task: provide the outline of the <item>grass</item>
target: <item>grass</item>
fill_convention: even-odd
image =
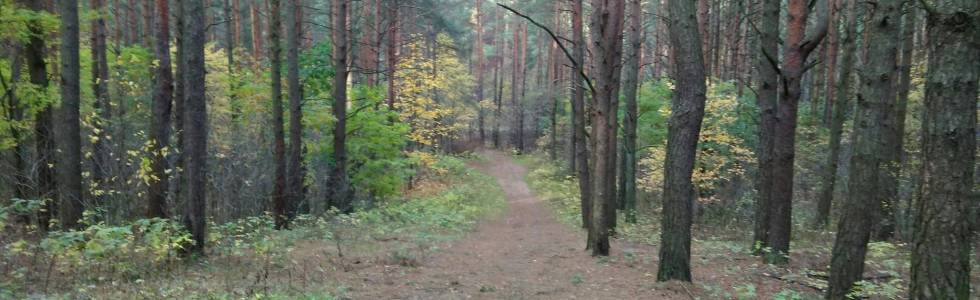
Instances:
[[[372,265],[395,265],[410,268],[418,265],[447,242],[460,237],[473,228],[479,219],[501,212],[506,204],[503,192],[492,178],[468,167],[465,159],[440,156],[439,170],[426,178],[406,198],[389,200],[374,209],[345,215],[331,212],[321,215],[301,215],[296,218],[290,231],[276,231],[271,216],[258,216],[210,226],[207,256],[187,258],[176,255],[181,243],[173,242],[186,236],[181,228],[171,228],[172,222],[159,220],[149,224],[163,228],[155,231],[130,224],[115,226],[95,224],[83,231],[39,236],[6,234],[0,238],[0,299],[15,298],[51,299],[201,299],[335,299],[348,297],[345,282],[351,276],[348,272]],[[0,222],[0,233],[13,233],[17,226]],[[147,233],[156,233],[156,238],[147,238]]]
[[[818,278],[821,273],[825,274],[828,266],[835,233],[831,231],[810,229],[805,218],[794,218],[794,237],[791,248],[791,263],[787,266],[764,265],[757,257],[752,256],[750,235],[752,231],[751,216],[742,220],[710,220],[717,215],[732,215],[730,212],[713,215],[706,214],[696,219],[692,231],[692,264],[699,293],[706,298],[822,299],[821,292],[798,282],[803,282],[807,285],[822,287],[826,285],[826,280]],[[854,292],[854,296],[878,299],[900,299],[906,296],[909,277],[909,245],[899,242],[873,242],[869,244],[866,262],[866,272],[882,278],[862,282]],[[529,168],[527,182],[535,194],[548,202],[560,221],[580,229],[580,206],[577,182],[564,171],[547,160],[543,155],[531,154],[516,157],[518,161]],[[659,214],[658,204],[641,197],[637,223],[629,224],[620,219],[617,224],[617,239],[656,247],[660,243]],[[980,281],[976,257],[974,259],[974,282]],[[772,278],[763,274],[778,275],[783,279]],[[624,254],[625,259],[630,260],[633,253]],[[699,274],[711,278],[698,278]]]

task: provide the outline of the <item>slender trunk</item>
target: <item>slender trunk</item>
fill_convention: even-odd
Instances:
[[[478,126],[480,143],[484,146],[486,137],[485,128],[485,111],[483,103],[484,99],[484,71],[485,67],[484,61],[482,23],[481,9],[483,2],[482,0],[476,0],[475,4],[476,10],[476,27],[475,25],[476,37],[474,47],[475,55],[474,60],[476,79],[475,94],[478,113]]]
[[[152,162],[151,171],[155,179],[148,187],[148,208],[147,217],[155,217],[164,218],[168,217],[167,197],[169,181],[167,154],[163,149],[170,147],[171,119],[171,112],[173,97],[173,76],[171,68],[169,37],[169,5],[167,0],[156,0],[156,11],[158,15],[156,26],[156,45],[155,50],[156,58],[159,62],[156,68],[156,76],[153,100],[153,116],[151,120],[151,134],[152,142],[151,147]]]
[[[668,6],[671,23],[670,38],[676,72],[677,83],[672,101],[672,113],[669,121],[667,153],[664,165],[664,190],[663,195],[664,205],[662,222],[661,245],[659,256],[658,281],[676,280],[691,281],[690,256],[692,213],[695,198],[694,187],[691,180],[697,147],[706,102],[705,69],[701,48],[701,37],[696,23],[694,2],[689,1],[670,1]]]
[[[153,49],[153,32],[154,8],[155,4],[154,1],[142,1],[142,13],[143,21],[141,33],[141,45],[148,49]],[[104,0],[102,0],[104,4]]]
[[[287,8],[287,35],[286,39],[287,55],[287,76],[289,103],[289,147],[287,155],[287,207],[286,215],[290,218],[295,217],[296,207],[305,201],[304,185],[305,171],[303,164],[303,128],[302,105],[303,101],[302,84],[299,77],[299,40],[302,36],[301,11],[300,0],[289,0],[290,4]]]
[[[241,105],[238,100],[236,95],[238,87],[236,72],[234,49],[236,44],[235,42],[234,23],[232,19],[233,10],[231,0],[224,0],[223,4],[225,19],[225,35],[224,33],[227,70],[229,75],[228,96],[230,105],[232,110],[231,115],[233,126],[238,126],[238,121],[241,115]],[[238,180],[236,177],[234,180]]]
[[[829,28],[827,36],[826,51],[826,74],[825,100],[823,112],[823,125],[830,128],[832,117],[832,112],[833,102],[837,95],[838,89],[837,73],[836,73],[839,43],[838,32],[838,25],[840,9],[843,0],[828,0],[829,10]]]
[[[901,0],[883,0],[878,2],[870,12],[872,19],[868,24],[869,36],[869,60],[860,74],[859,79],[860,87],[856,97],[857,107],[854,132],[851,139],[854,153],[851,158],[851,173],[848,179],[849,192],[842,209],[842,214],[832,253],[829,285],[827,295],[827,299],[847,299],[854,283],[862,279],[867,245],[875,218],[883,188],[883,183],[879,174],[885,169],[884,163],[888,158],[881,155],[887,146],[883,143],[887,138],[883,135],[887,129],[886,119],[895,102],[892,76],[897,72],[897,50],[901,12]]]
[[[389,109],[394,110],[396,101],[397,93],[395,86],[395,72],[398,60],[399,32],[398,30],[400,25],[399,20],[399,0],[387,1],[389,24],[387,30],[388,38],[386,59],[387,67],[388,92],[387,101]]]
[[[623,121],[623,145],[622,192],[621,196],[627,222],[632,223],[636,222],[635,215],[636,204],[637,128],[638,111],[637,106],[637,92],[639,81],[640,61],[643,32],[642,23],[642,0],[630,0],[630,24],[628,30],[628,41],[629,51],[624,68],[624,88],[625,110]]]
[[[910,2],[906,2],[903,16],[902,27],[902,34],[901,59],[899,65],[899,70],[900,74],[896,86],[896,95],[895,110],[896,118],[893,134],[898,134],[898,136],[892,138],[897,142],[892,149],[897,157],[896,164],[899,167],[904,165],[907,155],[904,150],[904,142],[901,141],[905,131],[905,119],[907,111],[909,95],[909,90],[911,83],[911,69],[914,62],[913,57],[914,48],[915,44],[914,35],[916,23],[915,6]],[[896,212],[896,233],[903,238],[908,238],[910,218],[908,214],[900,216]],[[897,212],[901,204],[902,200],[898,193],[896,193],[895,209]],[[900,224],[897,220],[902,220]]]
[[[240,0],[232,0],[232,24],[233,31],[232,48],[235,48],[239,46],[241,42],[241,33],[242,29],[241,18],[241,13]]]
[[[258,1],[253,1],[250,5],[251,32],[252,44],[252,53],[255,58],[263,57],[262,30],[262,22],[261,15],[259,12],[260,6]]]
[[[573,158],[576,163],[577,174],[580,192],[580,202],[582,214],[582,227],[587,228],[591,227],[592,211],[592,191],[586,133],[585,104],[584,100],[585,94],[585,84],[584,79],[574,75],[570,81],[573,91],[571,103],[573,113],[572,122],[572,142],[575,154]],[[586,48],[583,29],[583,13],[582,0],[573,0],[572,17],[573,51],[574,65],[579,67],[578,73],[584,73],[585,53]]]
[[[975,16],[980,4],[972,0],[944,0],[935,2],[927,16],[928,61],[925,88],[922,127],[923,159],[925,163],[921,186],[921,198],[917,200],[918,211],[912,245],[910,299],[970,299],[971,246],[972,242],[971,223],[976,221],[977,205],[975,175],[977,144],[978,73],[980,73],[980,48],[976,47],[979,41],[980,24]]]
[[[131,45],[136,44],[139,40],[139,32],[138,9],[138,4],[137,0],[129,0],[127,8],[128,8],[127,12],[128,22],[126,26],[127,36],[127,45]]]
[[[328,191],[328,201],[334,207],[345,213],[352,212],[353,208],[347,171],[347,154],[346,143],[347,131],[346,126],[347,112],[347,79],[349,72],[348,67],[348,29],[347,14],[349,2],[345,0],[332,0],[332,36],[333,44],[332,53],[333,65],[336,71],[333,81],[332,95],[333,99],[332,111],[336,120],[333,133],[334,163],[331,169]],[[393,99],[389,99],[389,105],[393,105]],[[393,77],[389,77],[389,81],[393,81]]]
[[[57,188],[54,168],[56,157],[54,130],[53,106],[45,105],[35,116],[34,130],[36,159],[39,167],[34,179],[37,186],[35,197],[44,201],[38,216],[38,222],[43,230],[47,230],[51,220],[57,216],[59,210]],[[32,33],[24,49],[25,58],[31,83],[43,89],[47,88],[49,84],[47,73],[47,64],[45,60],[45,36],[42,25],[32,20],[29,24],[29,29]],[[46,10],[45,6],[41,1],[20,0],[21,4],[36,12],[40,12]]]
[[[851,86],[852,82],[851,78],[857,47],[856,41],[857,27],[857,20],[863,18],[863,6],[857,4],[855,0],[848,0],[849,10],[843,43],[841,66],[839,73],[834,81],[837,86],[832,89],[837,91],[831,99],[828,94],[828,102],[834,102],[830,124],[829,149],[827,164],[823,175],[820,195],[818,199],[817,210],[815,217],[815,225],[820,229],[827,225],[831,210],[841,150],[841,138],[843,131],[843,126],[849,104]]]
[[[204,50],[206,30],[204,11],[205,7],[201,0],[183,0],[184,29],[183,36],[185,45],[183,77],[184,83],[184,139],[183,150],[186,166],[184,174],[187,186],[186,199],[187,206],[184,217],[184,224],[189,230],[195,243],[187,250],[199,254],[203,253],[206,240],[206,221],[207,155],[208,118],[207,114],[205,88],[205,75],[206,77]]]
[[[609,238],[615,226],[616,208],[615,187],[618,110],[618,98],[620,85],[622,48],[623,42],[621,38],[624,26],[625,2],[613,0],[592,0],[592,6],[594,10],[591,19],[591,33],[596,69],[594,99],[594,110],[592,114],[592,133],[595,143],[592,168],[596,176],[593,181],[591,226],[589,227],[588,244],[593,256],[609,256]]]
[[[111,188],[109,177],[112,151],[108,142],[110,137],[109,126],[112,116],[109,95],[109,74],[106,43],[105,4],[105,0],[90,0],[91,9],[98,11],[97,17],[91,21],[91,46],[92,64],[91,68],[92,74],[92,88],[95,99],[93,107],[98,113],[98,117],[93,123],[93,133],[96,137],[93,141],[93,155],[92,182],[98,192],[94,193],[96,204],[104,203],[106,191]]]
[[[273,158],[275,166],[272,200],[276,225],[276,229],[287,229],[289,224],[287,186],[287,170],[284,125],[284,117],[282,95],[282,62],[280,32],[281,34],[281,0],[270,0],[269,42],[270,70],[271,94],[273,110],[272,115],[274,141],[273,150]]]
[[[186,38],[184,22],[185,16],[183,3],[176,3],[175,20],[176,23],[175,28],[176,60],[174,98],[174,127],[178,151],[173,176],[175,182],[173,191],[174,203],[183,203],[181,200],[185,198],[185,191],[186,181],[184,175],[186,156],[184,152],[184,144],[185,96],[186,81],[184,76],[186,69]]]
[[[61,45],[60,49],[61,61],[60,79],[61,97],[61,106],[55,111],[58,121],[56,135],[58,182],[61,221],[65,228],[78,228],[84,207],[81,164],[80,99],[79,73],[80,69],[78,3],[74,1],[58,1],[59,11],[61,18]]]

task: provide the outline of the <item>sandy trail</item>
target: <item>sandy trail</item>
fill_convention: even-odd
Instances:
[[[608,259],[599,260],[590,256],[583,248],[585,238],[583,233],[557,221],[545,203],[533,195],[523,178],[528,171],[505,154],[494,151],[484,151],[480,154],[486,159],[476,167],[497,179],[506,193],[509,209],[497,219],[486,220],[464,238],[447,246],[417,267],[384,267],[382,278],[365,278],[361,287],[352,287],[351,296],[357,299],[650,299],[689,298],[686,293],[655,284],[655,253],[645,247],[633,248],[629,245],[614,244],[614,254]],[[623,251],[631,252],[633,259],[628,259],[623,256]]]

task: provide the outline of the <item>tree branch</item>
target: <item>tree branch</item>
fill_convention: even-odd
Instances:
[[[561,39],[548,28],[545,26],[539,23],[530,17],[506,5],[499,3],[495,3],[499,6],[527,20],[534,25],[548,33],[561,49],[567,58],[571,61],[575,68],[586,83],[592,93],[595,95],[596,91],[592,83],[585,73],[583,68],[580,63],[575,61],[575,60],[566,47],[561,43]]]

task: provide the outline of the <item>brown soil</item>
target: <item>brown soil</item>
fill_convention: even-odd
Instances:
[[[383,265],[371,266],[355,271],[352,277],[341,279],[349,288],[349,296],[358,299],[636,299],[680,299],[693,298],[686,286],[678,284],[657,284],[655,280],[655,265],[650,257],[657,255],[650,249],[638,249],[634,246],[614,243],[612,256],[607,259],[596,259],[583,250],[585,237],[582,232],[557,221],[546,204],[532,194],[523,178],[527,170],[502,152],[482,152],[485,160],[475,167],[496,178],[506,193],[509,208],[502,216],[484,222],[465,238],[449,245],[414,267]],[[624,250],[631,253],[641,252],[646,259],[629,259],[623,255]]]

